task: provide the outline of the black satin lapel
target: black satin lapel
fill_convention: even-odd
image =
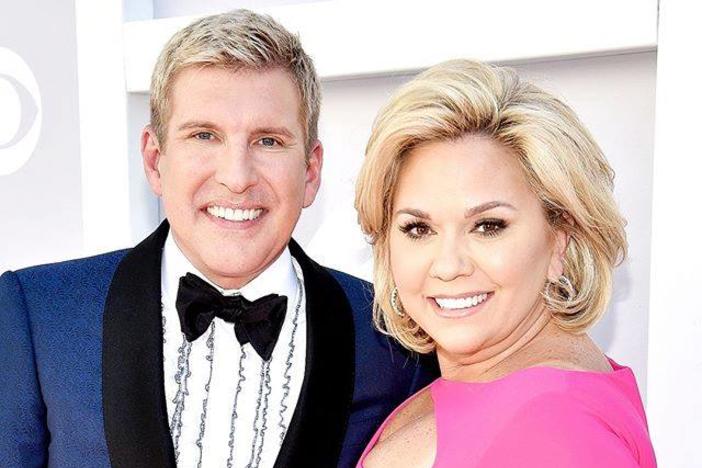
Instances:
[[[306,296],[307,328],[307,346],[305,375],[299,399],[283,444],[275,464],[275,468],[318,467],[333,467],[337,465],[345,434],[353,397],[355,369],[353,312],[342,288],[329,272],[306,256],[300,247],[292,239],[289,245],[292,256],[298,261],[303,272]]]
[[[104,425],[108,449],[112,466],[130,468],[175,467],[174,453],[169,428],[164,390],[161,303],[161,257],[169,226],[165,221],[153,234],[126,254],[118,266],[109,290],[104,313],[103,326],[102,370]]]

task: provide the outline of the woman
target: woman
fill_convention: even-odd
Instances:
[[[427,70],[397,92],[376,119],[357,187],[356,204],[362,228],[372,241],[375,260],[375,324],[408,348],[423,353],[436,352],[443,376],[400,406],[377,431],[358,464],[364,467],[583,467],[656,466],[642,404],[632,371],[608,359],[585,333],[603,314],[609,300],[614,267],[626,254],[625,227],[612,195],[613,172],[596,143],[570,108],[553,96],[518,78],[512,70],[466,61],[450,61]]]

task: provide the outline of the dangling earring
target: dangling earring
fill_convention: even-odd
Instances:
[[[391,294],[391,298],[390,302],[393,310],[399,317],[404,318],[406,314],[405,313],[402,306],[399,302],[398,291],[397,287],[394,287]]]
[[[564,301],[569,303],[573,300],[576,294],[576,291],[574,287],[568,277],[562,274],[558,277],[557,283],[560,290],[565,292],[566,296],[565,295]]]
[[[565,275],[561,274],[556,281],[547,280],[544,296],[547,301],[551,303],[557,302],[570,303],[576,297],[576,291],[570,280]],[[553,286],[559,293],[564,293],[564,297],[560,299],[554,299],[550,293]]]

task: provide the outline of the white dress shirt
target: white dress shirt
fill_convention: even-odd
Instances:
[[[288,296],[285,319],[269,364],[264,363],[249,343],[241,347],[235,336],[233,324],[215,317],[207,332],[189,344],[181,332],[178,315],[175,305],[180,277],[190,272],[209,282],[202,273],[198,272],[181,251],[169,232],[164,248],[162,264],[162,313],[164,333],[164,381],[169,421],[178,467],[273,467],[299,397],[305,370],[306,340],[306,319],[304,290],[301,270],[287,248],[274,263],[240,290],[224,290],[210,282],[225,295],[240,294],[251,301],[272,293]]]

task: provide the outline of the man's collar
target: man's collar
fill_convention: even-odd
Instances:
[[[176,468],[175,454],[170,433],[163,374],[163,345],[160,285],[165,240],[168,234],[169,224],[165,221],[153,234],[126,254],[117,267],[106,299],[103,317],[102,357],[104,430],[112,466],[148,467],[159,466]],[[330,272],[307,257],[292,239],[289,245],[290,253],[300,266],[304,276],[307,332],[305,377],[293,416],[275,464],[276,468],[295,466],[337,466],[354,395],[355,358],[354,317],[347,293]],[[368,297],[355,295],[355,301],[371,301]]]
[[[247,299],[252,301],[269,294],[285,295],[294,299],[297,289],[297,282],[295,272],[292,263],[292,257],[287,246],[275,261],[256,277],[240,289],[225,289],[214,283],[196,268],[192,264],[176,243],[170,230],[164,246],[161,269],[162,275],[162,292],[164,298],[168,298],[174,302],[177,294],[180,278],[189,272],[195,274],[209,283],[225,295],[241,294]]]

